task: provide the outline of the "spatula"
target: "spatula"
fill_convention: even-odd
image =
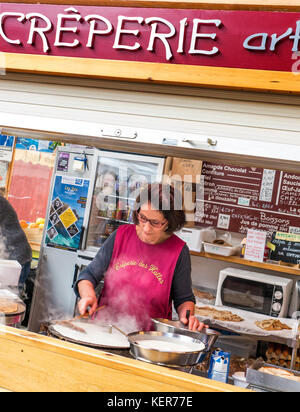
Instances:
[[[85,313],[85,314],[77,316],[72,319],[68,320],[59,320],[54,322],[57,324],[59,324],[71,329],[82,333],[87,334],[86,330],[78,326],[73,324],[72,322],[82,319],[89,319],[90,317],[91,316],[87,313]],[[106,306],[104,305],[103,305],[96,309],[94,313],[95,313],[101,310]]]

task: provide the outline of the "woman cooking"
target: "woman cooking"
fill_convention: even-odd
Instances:
[[[134,213],[134,224],[122,225],[109,237],[99,251],[94,259],[81,273],[75,286],[75,291],[80,297],[78,307],[80,314],[86,313],[89,307],[89,314],[93,315],[98,306],[104,306],[111,316],[123,315],[135,318],[140,329],[146,330],[150,328],[152,318],[172,318],[172,301],[180,320],[192,330],[201,330],[203,326],[194,315],[195,298],[192,291],[190,254],[187,245],[173,233],[182,228],[185,223],[185,214],[181,207],[181,195],[170,186],[156,183],[147,186],[138,196]],[[104,286],[99,301],[96,296],[95,289],[105,274]],[[102,311],[94,315],[102,316]],[[187,310],[191,315],[187,320]]]

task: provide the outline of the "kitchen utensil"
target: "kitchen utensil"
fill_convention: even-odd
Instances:
[[[205,348],[204,352],[207,353],[211,350],[220,335],[220,333],[212,329],[206,328],[200,331],[195,331],[189,330],[187,326],[183,325],[183,323],[179,321],[175,321],[167,319],[158,318],[156,319],[152,319],[154,328],[157,331],[168,333],[174,333],[183,335],[191,337],[195,339],[199,340],[205,344]],[[205,320],[204,323],[207,324],[207,320]]]
[[[187,310],[186,313],[186,317],[189,323],[190,311],[191,310]]]
[[[62,325],[66,327],[85,334],[88,333],[82,328],[77,326],[72,323],[72,320],[76,320],[74,319],[70,320],[65,320],[57,321],[56,324]]]
[[[119,328],[115,325],[114,324],[110,324],[108,325],[112,328],[114,328],[124,335],[128,340],[128,334]],[[133,342],[136,343],[138,342]]]
[[[86,314],[76,316],[75,318],[71,319],[71,321],[75,320],[84,319],[90,319],[91,317],[89,313],[89,312],[84,313]],[[107,305],[103,305],[99,307],[95,310],[93,315],[92,316],[99,311],[105,308],[106,306]]]
[[[130,345],[130,354],[139,360],[164,366],[175,367],[183,367],[196,365],[201,357],[202,353],[205,348],[205,344],[199,340],[195,339],[191,337],[173,333],[166,333],[157,331],[145,332],[142,331],[138,332],[129,333],[128,337]],[[184,350],[160,349],[155,349],[155,344],[157,342],[166,344],[166,348],[170,348],[173,346],[180,346]],[[143,347],[143,342],[146,343],[148,342],[154,345],[153,349],[148,345]]]
[[[87,334],[86,333],[85,329],[82,328],[77,325],[74,325],[72,322],[82,319],[88,320],[86,319],[91,319],[91,317],[88,312],[87,313],[75,317],[71,319],[63,320],[56,320],[51,322],[54,323],[59,324],[69,328],[85,334]],[[96,309],[94,313],[96,313],[101,310],[106,306],[104,305],[102,305],[102,306]]]

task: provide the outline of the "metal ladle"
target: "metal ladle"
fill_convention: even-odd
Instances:
[[[129,335],[128,337],[129,334],[128,334],[115,325],[113,324],[109,324],[110,329],[109,332],[110,333],[112,333],[112,328],[114,328],[122,334],[128,339],[129,339]],[[137,344],[139,343],[135,341],[131,341],[135,344]]]

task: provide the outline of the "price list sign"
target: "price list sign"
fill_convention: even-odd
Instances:
[[[197,226],[210,226],[238,233],[246,234],[249,229],[266,231],[269,236],[276,231],[296,233],[300,231],[300,175],[288,172],[250,167],[241,167],[232,165],[204,162],[202,167],[203,185],[197,189],[196,212]],[[203,212],[197,214],[197,209]]]

